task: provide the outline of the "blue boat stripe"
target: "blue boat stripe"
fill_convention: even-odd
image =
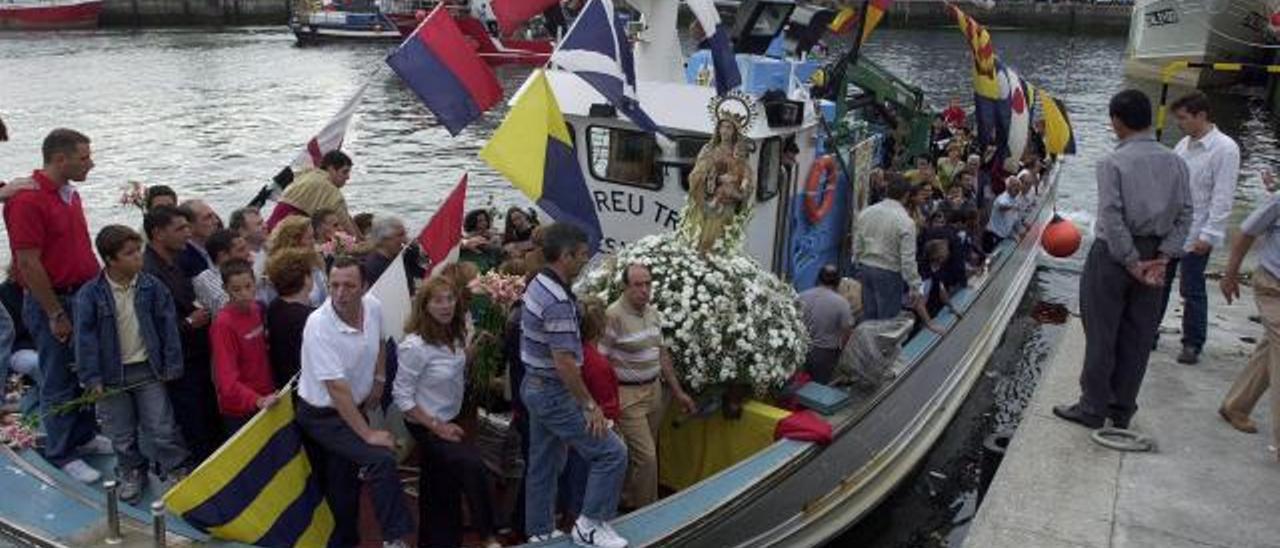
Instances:
[[[221,490],[181,517],[189,523],[204,530],[226,524],[237,518],[253,501],[258,493],[268,484],[279,470],[288,464],[303,448],[300,434],[296,425],[289,425],[278,430],[240,472]]]

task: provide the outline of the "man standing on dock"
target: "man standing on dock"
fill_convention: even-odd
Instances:
[[[1080,380],[1082,395],[1076,404],[1056,406],[1053,411],[1058,417],[1091,428],[1101,428],[1108,417],[1116,428],[1127,428],[1137,408],[1136,401],[1158,328],[1163,283],[1168,262],[1182,254],[1193,217],[1187,163],[1156,141],[1151,131],[1151,100],[1138,90],[1124,90],[1111,98],[1109,110],[1113,130],[1120,141],[1115,150],[1097,164],[1098,207],[1095,238],[1085,264],[1080,290],[1080,311],[1086,337],[1085,360]]]
[[[1205,278],[1205,271],[1212,249],[1223,244],[1227,220],[1231,213],[1240,163],[1240,151],[1236,142],[1218,129],[1209,116],[1209,100],[1203,92],[1195,91],[1173,102],[1171,109],[1179,126],[1186,135],[1175,147],[1174,152],[1186,162],[1189,170],[1193,216],[1182,259],[1171,259],[1167,269],[1161,311],[1161,318],[1167,309],[1174,276],[1180,266],[1180,294],[1185,302],[1182,324],[1182,349],[1176,361],[1185,364],[1196,364],[1207,336],[1208,306]]]
[[[1264,338],[1259,341],[1245,369],[1239,375],[1223,402],[1219,414],[1235,429],[1248,433],[1257,433],[1257,425],[1248,417],[1262,395],[1269,387],[1271,391],[1271,422],[1276,446],[1280,448],[1280,388],[1276,385],[1280,377],[1280,229],[1280,195],[1270,194],[1242,223],[1241,232],[1233,244],[1227,268],[1219,285],[1228,304],[1240,297],[1239,282],[1240,269],[1244,258],[1257,239],[1262,239],[1262,245],[1253,278],[1254,295],[1265,333]],[[1280,449],[1276,450],[1276,458],[1280,461]]]

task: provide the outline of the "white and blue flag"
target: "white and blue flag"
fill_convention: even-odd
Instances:
[[[622,20],[617,16],[612,0],[591,0],[582,10],[550,59],[551,63],[582,78],[600,93],[620,112],[629,118],[643,130],[652,133],[660,132],[656,122],[641,108],[636,95],[636,79],[633,53]]]
[[[736,61],[732,42],[722,22],[713,0],[685,0],[688,6],[694,14],[706,37],[705,46],[711,51],[717,95],[723,96],[733,89],[741,85],[742,79]]]

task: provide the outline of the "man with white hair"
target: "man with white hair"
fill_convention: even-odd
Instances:
[[[370,230],[369,239],[373,246],[373,251],[364,258],[361,265],[366,279],[371,286],[388,268],[408,242],[407,230],[402,220],[393,216],[380,216],[375,218]]]
[[[217,267],[214,259],[205,248],[208,239],[216,232],[223,229],[223,222],[214,210],[204,200],[190,199],[183,202],[178,208],[191,218],[191,236],[183,253],[178,257],[177,262],[188,278],[194,278],[207,269]]]

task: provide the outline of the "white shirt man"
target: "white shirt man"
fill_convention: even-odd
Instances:
[[[1181,277],[1180,294],[1186,303],[1182,321],[1182,351],[1177,359],[1181,363],[1194,365],[1207,338],[1208,303],[1205,280],[1205,271],[1212,249],[1224,244],[1226,225],[1232,209],[1240,162],[1240,151],[1235,141],[1220,131],[1209,118],[1209,101],[1203,93],[1194,92],[1175,101],[1171,110],[1179,126],[1186,135],[1175,147],[1174,152],[1186,163],[1190,176],[1190,195],[1193,209],[1190,227],[1184,248],[1185,254],[1171,263],[1166,273],[1162,312],[1166,309],[1175,273]]]

